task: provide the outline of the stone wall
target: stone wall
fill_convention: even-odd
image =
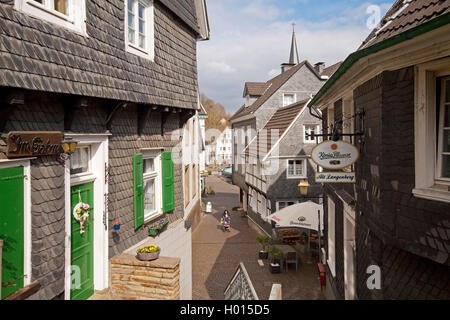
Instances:
[[[111,260],[111,289],[112,293],[116,298],[126,300],[180,300],[180,271],[179,267],[180,263],[180,259],[175,258],[161,257],[153,261],[139,261],[134,255],[123,254]]]
[[[124,252],[126,254],[135,255],[136,250],[140,247],[153,244],[160,246],[162,256],[175,258],[180,260],[179,266],[180,274],[180,298],[183,300],[188,300],[192,299],[192,228],[188,229],[185,228],[184,221],[180,219],[180,220],[169,224],[167,230],[154,237],[149,237]]]

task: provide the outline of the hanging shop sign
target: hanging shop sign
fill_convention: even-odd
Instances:
[[[318,183],[356,183],[356,173],[354,172],[320,172],[315,174],[315,182]]]
[[[347,142],[343,141],[333,141],[329,140],[321,143],[314,147],[311,154],[311,159],[318,165],[324,168],[329,169],[342,169],[352,165],[358,160],[359,156],[359,152],[357,148],[353,145]]]
[[[8,158],[15,158],[35,156],[43,156],[56,155],[62,153],[61,143],[63,139],[63,132],[44,132],[24,131],[22,132],[10,132],[7,136],[7,145],[6,154]]]

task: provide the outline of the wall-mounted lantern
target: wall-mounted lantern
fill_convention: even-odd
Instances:
[[[61,160],[65,160],[64,161],[69,159],[71,154],[73,154],[75,150],[78,143],[78,141],[76,141],[71,138],[66,138],[61,142],[61,146],[64,152],[60,154],[60,156]]]
[[[299,193],[303,196],[307,196],[308,192],[309,184],[307,180],[306,179],[302,179],[298,185],[299,191]]]

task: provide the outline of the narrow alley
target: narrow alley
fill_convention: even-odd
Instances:
[[[288,271],[283,270],[281,274],[271,274],[266,260],[264,260],[264,268],[258,265],[258,252],[261,248],[256,238],[259,234],[255,227],[253,227],[246,217],[242,217],[240,213],[231,209],[239,206],[239,189],[227,182],[222,177],[214,176],[208,176],[205,180],[205,185],[213,189],[216,194],[204,198],[203,202],[212,202],[213,208],[212,213],[205,213],[200,224],[193,234],[192,260],[193,268],[193,300],[219,300],[224,299],[224,291],[232,278],[240,262],[243,262],[260,300],[265,300],[269,298],[271,288],[274,283],[281,283],[283,300],[313,300],[323,298],[317,278],[317,265],[313,263],[309,264],[303,263],[304,259],[300,258],[300,264],[297,272],[294,267],[290,266]],[[220,219],[225,208],[230,211],[232,220],[231,225],[231,232],[223,232],[220,223]]]

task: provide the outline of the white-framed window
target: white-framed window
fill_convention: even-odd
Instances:
[[[151,60],[154,60],[154,12],[153,1],[149,0],[125,0],[125,34],[126,50],[129,52]]]
[[[330,269],[333,276],[334,277],[336,276],[335,263],[336,258],[335,245],[335,204],[329,197],[328,199],[328,256],[327,263]]]
[[[450,203],[450,59],[447,58],[423,64],[416,67],[415,72],[415,81],[416,85],[415,96],[415,186],[412,192],[416,197],[436,201],[440,201]]]
[[[161,154],[158,150],[153,152],[149,152],[143,153],[143,173],[144,195],[144,221],[148,221],[161,214],[162,214],[162,184],[160,172],[161,172]]]
[[[304,159],[288,159],[287,162],[287,171],[286,169],[287,175],[287,179],[292,179],[305,178],[307,177],[306,166],[306,160]]]
[[[436,178],[441,181],[450,184],[450,77],[440,78],[441,94],[439,105],[439,112],[438,147],[437,145],[438,152],[438,156],[436,174]]]
[[[59,25],[76,32],[86,35],[86,0],[15,0],[15,8],[28,14],[54,24]]]
[[[308,133],[308,135],[315,134],[320,134],[320,126],[315,124],[307,124],[303,126],[304,136],[304,143],[314,143],[316,142],[316,138],[315,137],[307,136]]]
[[[80,147],[76,148],[70,159],[70,174],[73,175],[77,175],[86,174],[90,172],[91,171],[90,156],[91,151],[89,146],[78,146]]]
[[[284,94],[283,95],[283,107],[293,104],[295,101],[295,94],[291,93],[286,93]]]
[[[287,207],[298,203],[297,199],[292,201],[277,201],[276,204],[276,211],[278,211]]]

